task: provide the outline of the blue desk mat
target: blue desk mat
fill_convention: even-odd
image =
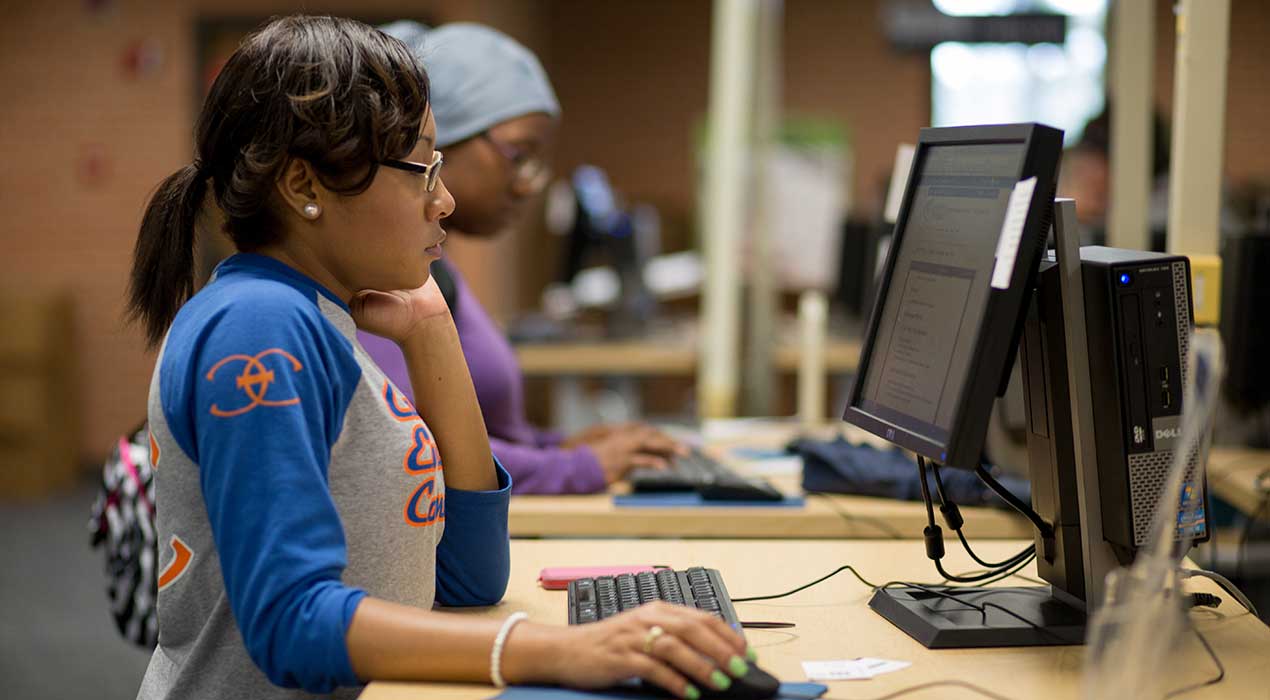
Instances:
[[[578,690],[556,687],[530,686],[509,686],[492,700],[617,700],[638,699],[643,700],[656,697],[672,697],[654,695],[642,690],[613,689],[601,690]],[[824,694],[829,689],[825,685],[813,683],[782,683],[776,700],[811,700]]]
[[[746,501],[706,500],[694,492],[661,492],[657,493],[620,494],[613,496],[614,505],[621,507],[775,507],[802,507],[804,503],[804,496],[787,496],[781,501]]]

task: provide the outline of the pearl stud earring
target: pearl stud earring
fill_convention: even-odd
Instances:
[[[305,216],[310,219],[317,219],[321,212],[320,206],[314,202],[308,202],[303,207],[303,211]]]

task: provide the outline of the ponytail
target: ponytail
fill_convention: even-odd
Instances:
[[[194,282],[194,249],[196,222],[206,191],[207,178],[199,167],[192,164],[184,167],[161,183],[147,206],[141,225],[134,252],[129,291],[128,309],[129,319],[142,321],[148,345],[153,347],[159,344],[180,307],[192,295]]]

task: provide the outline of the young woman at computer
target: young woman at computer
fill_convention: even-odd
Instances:
[[[486,239],[498,235],[522,219],[526,203],[543,188],[549,174],[542,160],[556,130],[560,109],[553,90],[537,58],[521,44],[492,28],[466,22],[431,28],[405,20],[383,28],[407,44],[427,66],[433,88],[432,103],[437,123],[437,145],[445,150],[447,181],[457,205],[446,226],[449,233]],[[444,259],[433,264],[433,272],[446,292],[496,456],[513,477],[514,493],[584,493],[600,491],[635,467],[660,467],[682,447],[659,431],[642,424],[599,426],[569,438],[533,427],[525,417],[523,381],[513,349],[453,265]],[[410,396],[411,388],[401,350],[389,340],[365,333],[359,337],[372,358]]]
[[[747,649],[738,634],[704,613],[656,603],[591,625],[560,627],[455,616],[432,610],[433,605],[490,605],[501,599],[508,580],[507,504],[510,479],[492,455],[454,324],[436,284],[427,277],[454,202],[438,175],[442,164],[425,74],[404,44],[350,19],[299,16],[277,19],[245,39],[221,70],[198,118],[195,159],[161,183],[145,211],[135,251],[129,302],[152,344],[161,344],[149,401],[150,440],[158,495],[159,638],[139,698],[299,698],[314,692],[349,698],[372,679],[441,679],[602,686],[637,675],[690,699]],[[209,190],[238,253],[221,264],[211,282],[190,299],[195,225]],[[402,346],[416,389],[412,403],[378,370],[355,341],[356,326],[372,331]]]

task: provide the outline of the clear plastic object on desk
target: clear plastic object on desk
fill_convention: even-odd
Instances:
[[[1182,560],[1191,547],[1190,529],[1181,528],[1182,536],[1178,537],[1179,523],[1192,523],[1203,505],[1201,498],[1182,499],[1183,482],[1187,481],[1189,457],[1198,449],[1200,466],[1206,462],[1211,425],[1225,364],[1220,338],[1214,333],[1199,332],[1191,335],[1180,439],[1171,464],[1168,480],[1161,492],[1147,546],[1139,550],[1131,567],[1114,570],[1108,575],[1105,598],[1092,616],[1088,629],[1084,696],[1089,699],[1160,698],[1186,684],[1193,674],[1182,677],[1163,669],[1191,669],[1197,665],[1172,663],[1170,657],[1197,642],[1191,634],[1192,624],[1184,605],[1186,597],[1178,574]]]

